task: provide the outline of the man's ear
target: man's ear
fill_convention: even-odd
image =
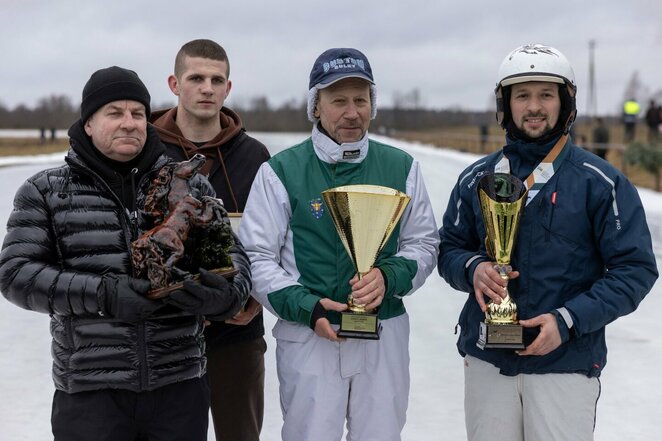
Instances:
[[[84,124],[84,129],[87,135],[90,136],[91,136],[92,131],[90,123],[90,122],[92,118],[91,116]]]
[[[170,75],[167,80],[168,84],[168,86],[173,93],[177,96],[179,96],[179,89],[178,80],[176,76],[174,75]]]

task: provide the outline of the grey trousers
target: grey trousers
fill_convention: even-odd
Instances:
[[[499,369],[491,364],[467,355],[464,361],[465,385],[465,419],[468,441],[592,441],[597,402],[600,394],[600,383],[598,378],[590,378],[581,374],[522,374],[515,376],[506,376],[499,373]]]
[[[279,321],[273,331],[277,341],[277,370],[280,383],[280,394],[283,417],[282,441],[340,441],[343,437],[343,427],[346,421],[347,441],[401,441],[401,432],[405,424],[410,384],[408,343],[410,331],[408,314],[381,321],[383,327],[380,340],[349,339],[339,344],[317,336],[310,328],[291,322]]]

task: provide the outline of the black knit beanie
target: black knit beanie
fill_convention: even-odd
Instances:
[[[150,115],[150,95],[146,87],[134,71],[115,66],[101,69],[93,73],[84,87],[82,95],[81,112],[81,120],[84,123],[101,107],[110,102],[120,100],[132,100],[140,102],[145,106],[146,115],[148,119]]]

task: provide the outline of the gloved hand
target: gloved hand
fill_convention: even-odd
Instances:
[[[204,315],[215,320],[225,320],[232,317],[241,307],[240,300],[240,296],[236,288],[222,276],[201,268],[198,281],[188,279],[183,282],[183,289],[177,290],[170,293],[165,299],[167,303],[175,306],[184,311],[197,315]]]
[[[150,316],[157,310],[165,305],[161,300],[150,300],[144,296],[151,287],[151,283],[147,280],[134,278],[127,275],[105,274],[99,289],[99,305],[105,306],[105,313],[114,318],[129,322],[134,322],[142,320]]]

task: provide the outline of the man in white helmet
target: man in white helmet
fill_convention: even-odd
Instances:
[[[574,145],[568,134],[576,113],[574,73],[566,58],[553,47],[538,44],[522,46],[510,52],[501,65],[496,86],[497,120],[506,132],[506,146],[471,165],[460,176],[453,191],[443,220],[438,271],[453,288],[470,294],[458,320],[461,330],[457,345],[465,364],[465,416],[468,439],[472,441],[501,439],[511,441],[538,440],[592,440],[600,387],[599,376],[606,363],[605,325],[635,310],[659,276],[645,216],[637,191],[622,173],[600,158]],[[510,283],[501,278],[486,250],[485,232],[475,184],[489,173],[508,173],[524,181],[528,192],[511,261]],[[525,350],[478,348],[480,323],[485,320],[486,302],[501,303],[507,284],[509,296],[517,303]]]

